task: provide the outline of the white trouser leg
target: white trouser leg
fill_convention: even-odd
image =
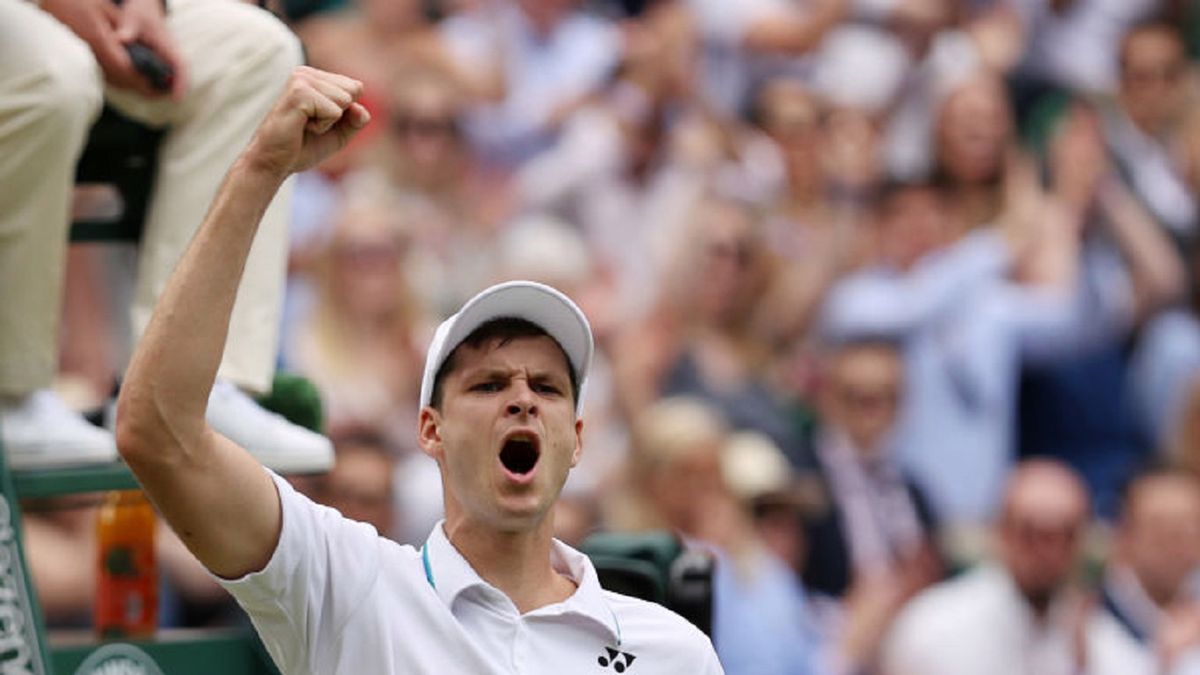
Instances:
[[[70,202],[75,166],[102,102],[101,73],[88,47],[63,25],[31,4],[18,0],[0,0],[0,395],[17,397],[50,385],[56,370],[56,355]]]
[[[140,336],[172,270],[201,222],[222,179],[280,93],[292,69],[301,63],[300,43],[284,25],[267,12],[237,0],[176,0],[170,4],[169,25],[188,68],[189,89],[182,102],[145,98],[109,88],[109,101],[124,113],[152,125],[170,125],[160,150],[159,167],[139,252],[139,268],[132,312],[134,336]],[[233,312],[227,344],[218,376],[255,391],[268,391],[274,371],[286,267],[289,181],[266,212],[249,256]]]

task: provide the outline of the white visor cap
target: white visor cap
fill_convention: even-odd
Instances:
[[[525,320],[543,329],[565,352],[575,376],[579,391],[575,403],[577,415],[581,414],[584,388],[593,353],[593,338],[589,322],[580,308],[563,293],[547,285],[531,281],[520,280],[501,283],[488,288],[467,301],[460,310],[439,325],[428,349],[423,374],[419,404],[420,408],[430,405],[436,376],[448,357],[471,333],[484,324],[497,319],[511,318]]]

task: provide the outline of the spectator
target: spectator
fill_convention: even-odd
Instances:
[[[390,94],[390,113],[367,162],[386,173],[403,201],[405,218],[411,225],[412,252],[403,263],[409,283],[423,305],[438,314],[452,312],[477,288],[492,280],[495,266],[488,252],[495,244],[497,233],[514,209],[507,181],[484,170],[464,135],[463,127],[468,99],[449,77],[433,69],[410,69],[404,75],[404,85]]]
[[[891,447],[903,389],[903,363],[897,347],[884,343],[861,342],[837,346],[830,351],[820,393],[821,426],[815,448],[816,469],[826,493],[827,509],[807,527],[808,553],[804,570],[805,583],[812,589],[840,598],[857,586],[869,585],[871,577],[890,579],[895,590],[895,608],[940,575],[939,557],[934,547],[935,525],[929,505],[917,486],[905,478],[893,461]]]
[[[780,345],[776,339],[779,324],[791,318],[764,311],[763,301],[777,278],[778,261],[766,245],[755,209],[736,200],[713,198],[699,204],[677,251],[656,309],[624,333],[614,353],[619,400],[631,417],[662,395],[696,396],[714,404],[735,429],[760,431],[770,437],[794,462],[799,460],[801,441],[785,400],[766,375]]]
[[[779,312],[795,316],[789,335],[799,338],[806,337],[821,300],[835,279],[862,263],[868,252],[868,238],[860,226],[862,205],[878,180],[874,131],[869,121],[849,110],[831,111],[803,85],[794,79],[779,78],[768,81],[757,94],[756,121],[778,148],[784,167],[784,187],[777,201],[770,206],[765,222],[765,235],[787,264]]]
[[[998,231],[981,231],[955,241],[956,228],[941,192],[927,185],[889,187],[881,197],[878,222],[880,263],[838,283],[828,297],[823,318],[825,332],[832,340],[888,339],[903,343],[906,376],[896,446],[896,460],[928,492],[936,511],[954,523],[978,522],[994,507],[1010,457],[1016,377],[1015,365],[1025,342],[1045,327],[1054,328],[1070,315],[1071,297],[1061,289],[1039,293],[1005,281],[1014,251]],[[958,336],[948,343],[944,335]]]
[[[963,226],[970,230],[997,223],[1001,215],[1035,202],[1041,195],[1040,188],[1030,173],[1027,160],[1015,150],[1009,97],[998,77],[977,71],[972,77],[958,80],[947,92],[934,116],[935,180],[949,189],[948,205],[954,209]]]
[[[1153,22],[1134,26],[1120,42],[1120,79],[1116,106],[1105,111],[1105,131],[1118,171],[1161,224],[1179,240],[1191,240],[1196,234],[1198,211],[1189,174],[1193,170],[1182,162],[1187,144],[1184,130],[1196,136],[1196,124],[1189,128],[1183,124],[1187,89],[1187,58],[1185,44],[1177,29],[1169,24]]]
[[[1160,468],[1140,474],[1128,486],[1118,527],[1115,555],[1108,566],[1103,585],[1102,613],[1116,624],[1112,639],[1107,642],[1114,652],[1099,664],[1095,672],[1112,674],[1137,672],[1190,673],[1200,672],[1200,597],[1195,584],[1200,567],[1200,483],[1195,475]]]
[[[818,394],[820,417],[815,450],[812,484],[820,496],[806,512],[804,534],[807,550],[801,569],[807,587],[820,595],[816,599],[828,641],[833,644],[833,672],[868,672],[875,660],[880,642],[897,612],[910,597],[941,576],[941,564],[933,543],[935,535],[933,516],[919,489],[902,475],[891,456],[892,435],[901,401],[903,366],[897,347],[883,342],[859,342],[834,346],[827,351]]]
[[[579,227],[599,266],[617,285],[619,311],[630,314],[643,311],[658,279],[654,278],[706,183],[706,169],[683,160],[672,141],[676,136],[668,122],[689,110],[688,82],[692,76],[688,54],[690,35],[686,15],[669,5],[652,9],[643,17],[628,24],[626,44],[615,77],[588,103],[566,118],[557,142],[522,166],[516,177],[518,195],[527,209],[555,214]]]
[[[377,428],[397,450],[412,449],[417,395],[414,384],[422,364],[419,346],[426,319],[409,286],[402,266],[411,236],[403,203],[392,189],[377,176],[361,175],[347,181],[347,195],[332,236],[314,270],[315,300],[307,318],[289,338],[296,369],[312,379],[324,394],[328,424],[335,435],[340,428]]]
[[[627,513],[628,521],[614,520],[611,524],[623,529],[667,528],[715,548],[719,557],[715,573],[713,621],[714,643],[726,673],[764,675],[805,675],[813,672],[817,651],[801,584],[795,574],[771,554],[756,537],[747,513],[733,497],[722,476],[722,452],[729,437],[717,411],[699,401],[683,398],[667,398],[648,408],[635,424],[635,443],[629,477],[640,513]]]
[[[318,479],[313,495],[313,500],[336,509],[347,518],[372,525],[381,536],[392,536],[394,520],[394,496],[393,479],[394,455],[384,437],[370,430],[345,430],[333,438],[337,457],[333,470]]]
[[[756,432],[736,432],[731,434],[722,452],[721,463],[722,477],[733,494],[752,517],[755,532],[766,548],[790,569],[796,571],[802,569],[807,555],[807,545],[804,535],[804,514],[814,507],[812,497],[807,492],[785,456],[770,439]]]
[[[824,327],[835,337],[872,336],[904,341],[908,378],[897,451],[899,461],[928,492],[938,513],[953,523],[979,522],[995,508],[1005,472],[1016,452],[1014,434],[1019,367],[1026,362],[1044,362],[1108,345],[1127,328],[1136,309],[1130,305],[1120,266],[1109,257],[1103,284],[1085,283],[1093,271],[1082,254],[1081,229],[1089,213],[1071,209],[1066,199],[1043,191],[1029,162],[1008,148],[1011,142],[1005,94],[996,81],[987,78],[970,81],[951,94],[942,112],[939,151],[942,193],[928,186],[883,193],[879,229],[882,264],[840,282],[828,298]],[[1138,288],[1145,288],[1152,302],[1161,302],[1161,289],[1144,283],[1160,278],[1147,272],[1164,268],[1157,246],[1147,246],[1146,232],[1122,217],[1112,231]]]
[[[580,9],[578,0],[518,0],[510,3],[482,3],[480,7],[450,16],[442,25],[443,34],[456,58],[473,72],[486,72],[493,67],[499,70],[504,94],[494,103],[480,105],[469,117],[467,132],[487,163],[512,168],[550,145],[562,121],[612,73],[621,42],[615,26]]]
[[[1018,466],[1009,479],[996,528],[997,559],[955,579],[934,586],[917,596],[901,613],[882,650],[881,671],[887,675],[1011,675],[1018,672],[1057,675],[1085,672],[1082,661],[1090,636],[1085,625],[1088,603],[1068,585],[1078,557],[1089,510],[1087,489],[1079,477],[1065,465],[1045,460],[1031,460]]]
[[[1028,45],[1017,74],[1025,87],[1041,92],[1054,88],[1090,97],[1112,95],[1119,79],[1115,46],[1125,31],[1133,24],[1148,17],[1168,3],[1161,0],[1061,0],[1046,2],[1039,0],[1016,0],[1006,4],[1014,8],[1021,20]]]
[[[1139,339],[1138,351],[1159,350],[1160,330],[1131,333],[1147,323],[1158,324],[1157,314],[1183,296],[1185,276],[1180,259],[1165,234],[1114,173],[1105,151],[1098,118],[1088,107],[1076,103],[1068,108],[1051,139],[1048,155],[1052,188],[1059,201],[1086,223],[1082,241],[1081,282],[1084,292],[1097,298],[1088,348],[1026,363],[1021,390],[1019,439],[1021,454],[1060,457],[1081,472],[1089,484],[1097,512],[1105,518],[1115,517],[1119,492],[1129,473],[1154,450],[1129,396],[1130,335]],[[1176,375],[1146,385],[1167,395]]]
[[[1192,380],[1200,370],[1200,331],[1195,312],[1197,293],[1195,223],[1196,219],[1194,159],[1189,159],[1198,138],[1194,104],[1189,99],[1182,39],[1173,25],[1151,22],[1132,28],[1122,43],[1120,105],[1105,112],[1105,131],[1117,171],[1144,208],[1148,208],[1162,229],[1182,244],[1190,277],[1190,302],[1148,317],[1131,359],[1129,376],[1132,396],[1140,420],[1155,446],[1162,449],[1173,443],[1172,436],[1185,425]]]

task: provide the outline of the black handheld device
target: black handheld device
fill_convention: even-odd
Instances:
[[[167,61],[145,44],[138,42],[125,45],[135,69],[146,78],[152,88],[160,92],[170,92],[174,81],[174,69]]]

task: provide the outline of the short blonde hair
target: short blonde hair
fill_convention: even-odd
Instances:
[[[678,459],[692,455],[703,449],[718,451],[727,434],[727,427],[719,411],[710,405],[696,398],[679,396],[661,399],[642,413],[634,423],[634,464],[642,470],[654,470],[672,464]]]

